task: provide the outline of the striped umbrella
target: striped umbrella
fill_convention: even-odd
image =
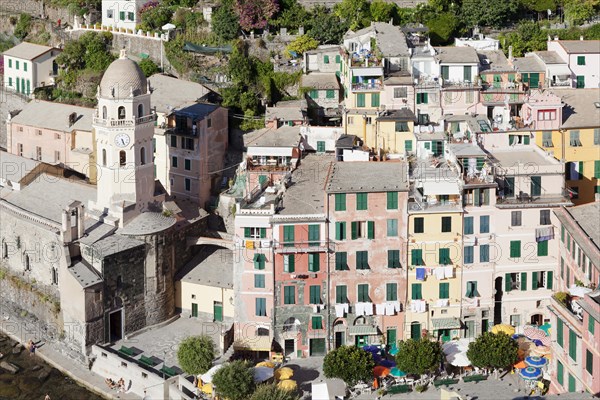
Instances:
[[[532,340],[539,339],[537,340],[541,340],[546,337],[547,337],[546,332],[536,327],[529,326],[531,327],[525,327],[524,332],[525,336]]]
[[[541,345],[543,346],[538,346],[530,351],[530,355],[541,356],[539,357],[547,355],[551,353],[551,349],[549,346]]]
[[[546,337],[539,340],[541,341],[543,346],[549,346],[547,347],[551,346],[551,339],[550,337]]]
[[[519,373],[520,376],[527,380],[535,380],[539,379],[542,375],[542,370],[539,368],[532,367],[528,367],[520,370]]]
[[[525,362],[528,366],[540,368],[547,364],[548,360],[542,357],[536,356],[530,356],[525,358]]]

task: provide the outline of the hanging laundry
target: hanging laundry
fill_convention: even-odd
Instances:
[[[364,305],[364,315],[370,316],[373,315],[373,304],[369,302],[365,303],[363,303]]]
[[[345,316],[345,309],[344,304],[336,304],[335,307],[336,318],[341,318]]]
[[[445,279],[445,271],[444,267],[436,267],[438,268],[434,268],[433,272],[436,277],[438,280],[442,280]]]
[[[425,268],[416,268],[416,279],[420,281],[424,281],[425,279],[426,272]]]
[[[375,307],[376,315],[385,315],[385,304],[376,304]]]
[[[444,277],[447,278],[452,278],[454,275],[453,267],[451,266],[445,266],[444,269]]]

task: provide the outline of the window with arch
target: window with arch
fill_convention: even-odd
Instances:
[[[107,166],[107,154],[106,149],[102,149],[102,164],[103,166]]]
[[[257,336],[269,336],[269,329],[267,328],[257,328]]]
[[[141,147],[140,150],[140,163],[141,165],[145,165],[146,163],[146,158],[145,147]]]
[[[122,149],[119,153],[119,162],[120,166],[125,166],[127,161],[126,158],[126,152],[123,150]]]
[[[105,106],[103,106],[102,111],[102,117],[103,119],[107,119],[107,107]]]
[[[138,118],[142,118],[140,117],[144,116],[143,111],[143,106],[144,105],[140,104],[138,106]]]
[[[121,119],[125,119],[126,115],[125,108],[124,106],[120,106],[118,109],[118,119],[123,120]]]

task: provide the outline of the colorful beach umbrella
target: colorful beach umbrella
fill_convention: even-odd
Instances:
[[[283,380],[278,383],[277,386],[281,389],[288,391],[293,391],[297,389],[297,382],[293,380],[287,379],[288,380]]]
[[[515,364],[514,365],[515,368],[519,369],[523,369],[527,367],[527,364],[523,361],[521,361]]]
[[[515,328],[513,326],[506,324],[499,324],[492,327],[491,332],[495,334],[502,332],[510,336],[511,336],[516,333],[515,332]]]
[[[546,337],[547,337],[547,335],[545,331],[534,326],[529,326],[524,328],[524,335],[528,337],[529,339],[533,340],[537,339],[540,340]]]
[[[275,366],[275,364],[269,361],[265,361],[261,362],[260,361],[257,365],[256,363],[256,367],[263,367],[274,368]]]
[[[384,359],[378,364],[380,365],[388,368],[392,368],[396,366],[396,362],[391,360]]]
[[[395,367],[390,370],[390,375],[391,375],[395,377],[403,377],[407,375],[406,373],[400,370],[396,367]]]
[[[550,323],[546,323],[542,325],[539,328],[545,332],[549,337],[550,333],[551,325]]]
[[[290,379],[293,375],[294,373],[292,369],[288,367],[282,367],[275,371],[275,377],[279,380],[283,380]]]
[[[545,358],[537,356],[530,356],[525,358],[525,362],[528,366],[535,367],[539,368],[542,367],[548,363],[548,360]]]
[[[535,380],[539,379],[542,375],[542,370],[539,368],[532,367],[528,367],[520,370],[519,373],[520,376],[527,380]]]
[[[392,345],[390,349],[389,354],[393,356],[397,355],[399,350],[398,349],[396,344],[395,344],[393,345]]]
[[[382,366],[375,366],[373,370],[373,375],[376,377],[384,377],[390,374],[390,369]]]

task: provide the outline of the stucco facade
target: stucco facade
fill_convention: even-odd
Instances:
[[[55,62],[56,58],[62,50],[45,46],[24,42],[3,53],[4,63],[4,70],[3,81],[4,87],[17,92],[28,96],[32,94],[36,88],[52,85],[58,72],[57,66]]]

